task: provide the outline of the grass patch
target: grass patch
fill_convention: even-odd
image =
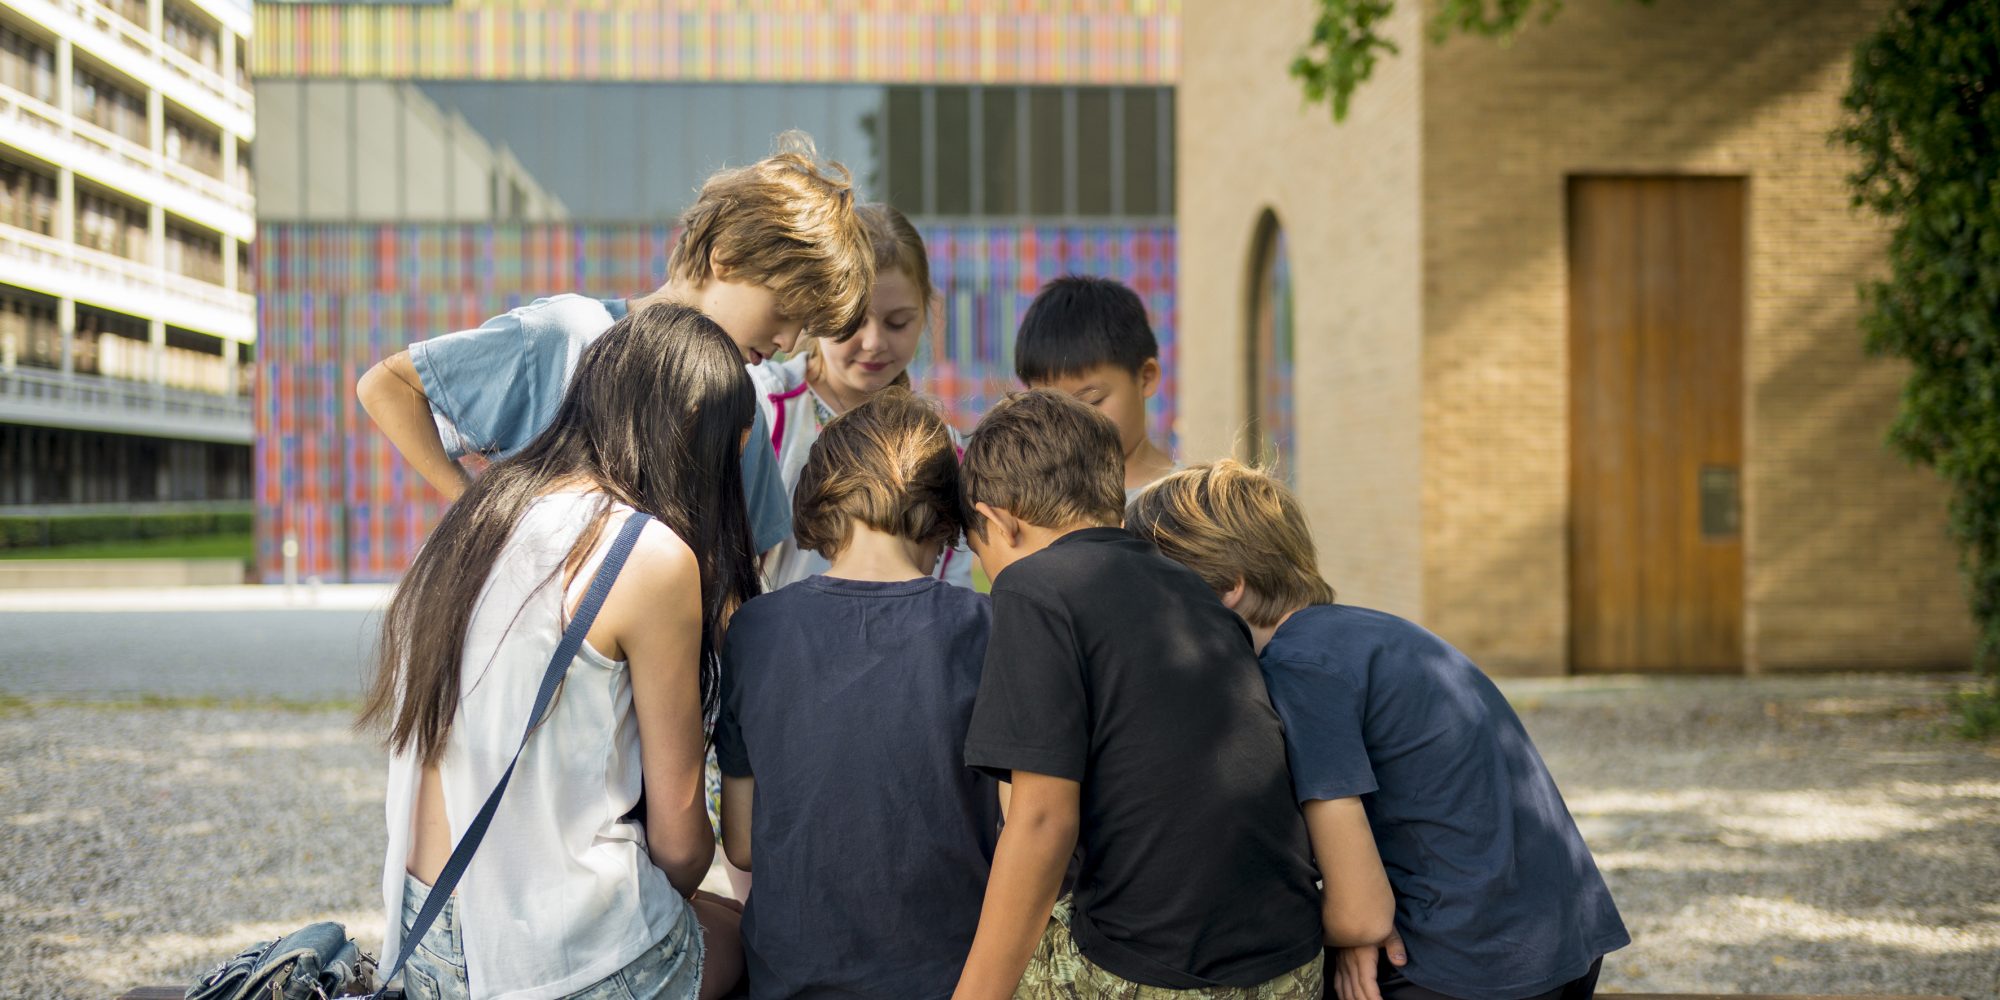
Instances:
[[[358,701],[333,699],[315,701],[274,697],[225,697],[209,695],[182,696],[149,694],[131,698],[81,698],[69,696],[30,697],[0,692],[0,716],[28,714],[38,709],[56,709],[73,708],[109,711],[152,710],[188,710],[270,711],[303,714],[335,711],[354,712],[360,708]]]
[[[208,536],[97,542],[57,546],[0,549],[0,560],[86,560],[163,558],[178,559],[201,558],[226,558],[249,562],[253,560],[255,551],[253,536],[246,532]]]
[[[1972,689],[1956,693],[1951,701],[1958,716],[1956,730],[1961,737],[1972,740],[1984,740],[2000,738],[2000,681],[1989,680]]]

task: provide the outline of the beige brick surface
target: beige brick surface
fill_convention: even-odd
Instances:
[[[1566,178],[1580,174],[1716,174],[1746,178],[1745,471],[1746,653],[1749,669],[1962,666],[1971,635],[1935,477],[1903,463],[1882,445],[1903,371],[1862,355],[1856,284],[1882,269],[1883,229],[1847,207],[1845,152],[1829,144],[1852,50],[1888,9],[1885,0],[1714,0],[1652,3],[1582,0],[1506,45],[1458,36],[1437,47],[1419,39],[1411,9],[1393,25],[1404,52],[1382,65],[1341,127],[1302,103],[1283,67],[1311,21],[1305,3],[1244,4],[1187,0],[1179,135],[1183,356],[1182,436],[1196,460],[1226,450],[1243,414],[1242,365],[1251,229],[1266,205],[1287,225],[1298,284],[1300,487],[1342,598],[1416,616],[1498,673],[1552,673],[1567,669],[1568,430]]]
[[[1311,24],[1311,5],[1303,0],[1241,3],[1193,1],[1182,5],[1185,48],[1179,99],[1178,200],[1182,350],[1180,436],[1187,460],[1202,461],[1234,452],[1247,421],[1248,291],[1257,220],[1271,210],[1286,232],[1295,283],[1297,427],[1296,478],[1313,522],[1324,571],[1344,600],[1415,617],[1423,610],[1419,506],[1422,424],[1420,415],[1419,76],[1415,10],[1403,12],[1392,27],[1414,57],[1386,64],[1347,122],[1336,128],[1324,107],[1306,107],[1285,68]]]

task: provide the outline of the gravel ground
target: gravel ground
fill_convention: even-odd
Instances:
[[[1603,987],[1627,991],[1953,994],[1973,1000],[2000,1000],[2000,744],[1972,744],[1937,735],[1949,679],[1820,676],[1801,680],[1513,682],[1508,685],[1604,869],[1636,943],[1606,960]],[[180,982],[247,943],[326,918],[346,922],[372,951],[381,937],[376,885],[382,840],[381,753],[349,734],[347,709],[277,708],[189,701],[67,702],[0,698],[0,995],[103,999],[132,984]]]

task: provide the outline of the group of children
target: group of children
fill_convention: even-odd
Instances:
[[[740,906],[698,894],[687,877],[697,846],[685,781],[656,782],[654,684],[641,670],[642,637],[613,630],[602,641],[630,653],[630,689],[610,674],[612,719],[577,722],[622,733],[586,765],[608,769],[607,804],[593,836],[560,850],[549,863],[603,872],[648,852],[689,908],[646,918],[657,936],[699,918],[701,947],[562,945],[501,983],[467,954],[486,953],[533,918],[487,914],[462,888],[458,923],[440,946],[412,942],[433,996],[1588,1000],[1603,956],[1629,940],[1595,865],[1539,755],[1498,689],[1454,647],[1403,619],[1334,602],[1296,498],[1264,472],[1226,461],[1179,469],[1146,433],[1146,400],[1158,390],[1160,362],[1143,304],[1129,288],[1098,277],[1051,282],[1024,315],[1014,354],[1025,385],[963,436],[907,388],[934,297],[921,238],[894,208],[854,204],[843,175],[794,148],[717,177],[684,217],[685,232],[661,290],[629,304],[557,295],[377,365],[359,389],[374,420],[423,475],[456,498],[471,482],[454,459],[480,453],[507,470],[548,452],[567,415],[593,404],[578,398],[578,370],[595,377],[611,350],[647,337],[642,320],[694,322],[654,305],[683,302],[706,313],[742,354],[755,411],[741,437],[742,536],[683,540],[702,566],[703,605],[729,617],[695,675],[703,718],[712,720],[720,841],[739,881]],[[486,789],[452,788],[452,739],[394,745],[385,903],[405,923],[435,871],[437,847],[464,829],[450,804]],[[518,616],[523,579],[580,589],[603,532],[577,527],[531,573],[503,573],[507,549],[488,559],[492,579],[468,615]],[[604,491],[610,502],[656,515],[613,475],[549,472],[543,497]],[[705,584],[730,553],[758,553],[764,594],[739,602]],[[450,648],[465,687],[503,684],[490,651]],[[400,718],[408,682],[380,681],[382,720]],[[592,677],[623,662],[601,646],[577,665]],[[969,586],[974,559],[992,582],[990,599]],[[662,517],[676,534],[703,534],[702,524]],[[572,907],[603,885],[553,893]],[[730,465],[683,471],[734,482]],[[458,506],[490,503],[483,478]],[[384,676],[413,669],[385,653]],[[676,846],[651,843],[674,823]]]

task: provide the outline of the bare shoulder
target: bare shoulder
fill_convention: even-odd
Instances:
[[[659,601],[684,599],[699,594],[699,565],[691,548],[672,528],[654,519],[643,528],[621,576],[619,589],[629,582],[636,595],[657,609]]]
[[[590,644],[609,658],[631,660],[635,653],[657,648],[659,642],[699,621],[700,595],[699,569],[693,552],[673,530],[655,520],[645,526],[603,604],[601,612],[588,637]]]

